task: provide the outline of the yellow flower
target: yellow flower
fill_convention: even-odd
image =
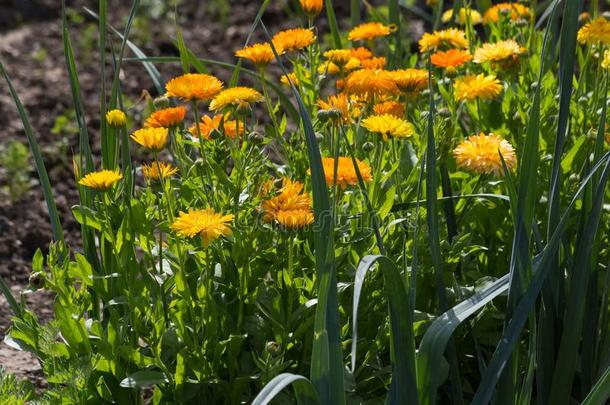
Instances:
[[[263,219],[268,222],[277,221],[279,224],[289,228],[298,228],[312,223],[314,218],[311,209],[311,200],[308,194],[303,193],[303,183],[299,182],[294,182],[287,178],[284,178],[282,188],[277,195],[263,202],[261,206],[265,214]]]
[[[390,27],[378,22],[370,22],[359,25],[355,27],[349,32],[348,36],[348,40],[353,41],[364,40],[368,41],[383,36],[388,36],[391,32]]]
[[[263,96],[256,90],[248,87],[234,87],[222,91],[211,101],[209,108],[213,111],[219,110],[229,106],[240,107],[248,106],[253,103],[260,102],[264,100]]]
[[[517,161],[514,149],[510,143],[499,136],[492,133],[488,135],[481,133],[480,134],[471,136],[458,145],[452,154],[456,157],[457,167],[466,168],[481,173],[493,173],[497,175],[503,173],[502,161],[500,157],[500,153],[509,169],[513,169],[516,165]]]
[[[302,8],[305,14],[311,17],[317,16],[321,11],[324,5],[324,0],[299,0]]]
[[[455,95],[457,100],[473,100],[477,98],[484,99],[492,99],[500,95],[502,88],[502,84],[498,81],[494,75],[485,76],[483,73],[478,75],[470,75],[464,76],[456,80],[454,84]]]
[[[468,41],[464,32],[455,28],[450,28],[445,30],[436,31],[432,33],[425,33],[419,41],[419,48],[421,53],[431,50],[436,50],[443,47],[448,48],[460,48],[464,49],[468,47]]]
[[[405,93],[416,93],[424,89],[428,86],[428,71],[424,69],[405,69],[390,71],[392,78],[400,90]]]
[[[519,55],[525,52],[525,48],[521,47],[515,40],[509,39],[511,40],[506,40],[495,43],[486,43],[476,50],[475,52],[473,61],[479,64],[487,62],[500,62],[508,59],[515,60],[517,59]]]
[[[297,28],[295,29],[290,29],[279,32],[273,36],[273,44],[277,49],[281,49],[286,52],[291,51],[298,51],[314,43],[316,37],[311,29]]]
[[[244,58],[249,60],[256,65],[260,66],[264,66],[271,62],[276,58],[271,47],[269,43],[258,43],[246,47],[239,50],[235,52],[235,56],[240,58]],[[276,51],[281,55],[281,50],[276,45]]]
[[[390,137],[408,137],[414,135],[414,128],[412,124],[405,120],[389,114],[384,114],[382,115],[373,115],[368,117],[362,121],[362,126],[371,132],[376,133],[382,136],[385,141]]]
[[[458,17],[454,20],[460,25],[466,25],[469,17],[472,25],[476,25],[482,23],[482,17],[480,13],[476,10],[472,9],[460,8],[458,13]],[[449,9],[443,13],[441,18],[444,23],[448,22],[452,19],[453,15],[453,9]]]
[[[610,67],[610,51],[608,50],[607,49],[604,53],[604,56],[602,60],[601,66],[605,69],[609,69]]]
[[[394,79],[393,73],[385,70],[363,69],[352,72],[348,76],[343,84],[346,94],[355,95],[363,97],[368,97],[394,95],[399,93],[399,90]]]
[[[351,56],[361,61],[367,59],[373,58],[373,54],[368,48],[364,47],[360,47],[356,48],[351,48],[350,51]]]
[[[126,116],[124,112],[118,109],[113,109],[115,110],[108,111],[106,114],[106,121],[109,125],[113,127],[118,128],[125,126],[127,120]]]
[[[610,21],[602,17],[599,17],[586,24],[578,30],[577,36],[578,42],[582,44],[595,44],[600,43],[606,45],[610,44]]]
[[[186,112],[186,108],[183,106],[176,107],[172,107],[159,110],[154,112],[147,118],[145,122],[144,127],[148,128],[173,127],[178,125],[184,120]]]
[[[79,184],[87,187],[101,191],[106,191],[108,190],[123,177],[118,170],[100,170],[102,171],[92,172],[87,174],[79,180]]]
[[[531,12],[529,8],[519,3],[499,3],[491,7],[485,11],[483,18],[483,22],[487,24],[491,22],[497,23],[499,21],[499,17],[500,13],[505,13],[509,16],[510,20],[514,21],[521,18],[529,19],[531,16]]]
[[[457,49],[451,49],[447,51],[439,51],[431,55],[431,63],[438,67],[449,68],[453,69],[464,64],[472,59],[472,55],[468,51]]]
[[[178,169],[169,164],[162,162],[153,162],[150,164],[142,164],[142,171],[143,175],[146,180],[151,181],[168,178],[177,173]]]
[[[344,66],[353,58],[352,53],[349,49],[332,49],[323,53],[324,57],[330,61],[338,66]]]
[[[293,86],[297,86],[301,83],[300,82],[295,72],[292,72],[287,75],[281,75],[280,77],[280,81],[284,86],[289,87],[290,87],[290,82],[291,82],[295,85]]]
[[[169,132],[167,128],[160,127],[162,128],[146,128],[140,129],[134,132],[131,137],[135,142],[144,147],[152,151],[156,152],[162,150],[166,145],[169,139]]]
[[[358,179],[351,157],[339,157],[337,163],[337,183],[341,188],[345,188],[349,185],[358,185]],[[334,184],[335,162],[335,158],[323,158],[322,163],[325,175],[327,185],[331,186]],[[366,162],[355,160],[364,182],[370,182],[372,179],[371,168]]]
[[[314,220],[314,216],[311,210],[294,210],[290,211],[279,211],[276,216],[275,220],[282,226],[286,228],[293,229],[301,228],[311,224]]]
[[[376,115],[382,115],[387,114],[392,115],[399,118],[404,116],[405,112],[404,106],[398,102],[389,100],[389,101],[380,102],[374,105],[373,110]]]
[[[322,99],[318,100],[318,104],[319,108],[323,110],[336,111],[340,114],[340,118],[344,123],[348,123],[350,121],[349,106],[349,101],[347,95],[343,93],[339,93],[339,94],[328,97],[326,101]]]
[[[170,227],[180,236],[192,238],[198,235],[201,236],[203,246],[206,247],[212,242],[222,236],[228,236],[233,234],[229,224],[233,219],[233,215],[224,215],[220,213],[216,213],[213,209],[209,208],[196,210],[191,208],[188,212],[180,212],[178,217]]]
[[[360,60],[362,68],[367,69],[384,69],[386,66],[386,58],[384,57],[374,57],[372,58]]]
[[[223,83],[214,76],[206,74],[197,74],[189,73],[177,77],[170,80],[166,85],[167,96],[172,97],[176,97],[184,100],[195,101],[210,100],[223,89]]]

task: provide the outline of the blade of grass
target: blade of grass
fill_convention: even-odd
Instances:
[[[327,16],[329,26],[331,33],[332,40],[334,48],[339,49],[343,48],[339,30],[339,29],[336,17],[333,6],[331,0],[325,0],[325,8]]]
[[[110,161],[111,151],[114,151],[112,143],[112,139],[109,139],[105,117],[106,111],[106,28],[107,6],[107,0],[100,0],[98,9],[100,18],[98,20],[98,25],[99,41],[98,46],[100,70],[100,135],[102,155],[102,165],[105,169],[109,169],[112,167]]]
[[[317,230],[314,234],[314,243],[317,273],[319,278],[318,299],[314,324],[314,336],[310,378],[323,404],[345,404],[345,396],[343,376],[343,358],[340,341],[340,330],[337,291],[337,281],[334,252],[334,234],[330,201],[319,147],[315,137],[315,132],[306,107],[297,89],[289,79],[290,86],[297,102],[306,141],[311,174],[314,216],[314,226]],[[261,26],[284,74],[289,76],[272,42],[271,37],[264,24],[261,20]]]
[[[3,277],[0,275],[0,289],[5,297],[6,301],[8,302],[9,306],[17,317],[21,318],[23,313],[21,306],[17,302],[8,286],[5,282]]]
[[[366,275],[374,264],[378,264],[383,274],[385,295],[387,300],[390,317],[391,335],[391,352],[392,374],[390,387],[386,401],[389,404],[398,404],[402,403],[401,399],[408,398],[415,404],[419,403],[416,379],[415,354],[415,344],[413,330],[413,318],[408,314],[404,317],[404,308],[409,307],[409,300],[404,282],[399,270],[395,263],[384,255],[367,255],[361,259],[357,269],[354,283],[352,333],[352,343],[351,368],[353,373],[355,369],[357,349],[357,320],[360,297]]]
[[[282,390],[291,385],[293,386],[295,393],[297,404],[302,405],[314,405],[321,404],[317,397],[313,386],[309,380],[304,376],[287,373],[283,373],[278,375],[268,382],[261,392],[256,396],[251,405],[265,405],[270,403]]]
[[[607,402],[610,398],[610,366],[608,366],[602,375],[588,394],[581,404],[582,405],[600,405],[607,404]]]
[[[7,84],[10,93],[19,113],[32,155],[44,196],[52,228],[53,238],[56,241],[64,241],[64,235],[53,193],[48,175],[40,149],[26,111],[6,71],[2,62],[0,60],[0,70]]]
[[[437,211],[437,183],[436,160],[436,150],[434,136],[434,127],[435,107],[432,74],[432,65],[428,55],[428,74],[429,106],[427,128],[426,165],[426,201],[427,219],[430,251],[435,274],[435,280],[440,311],[445,312],[448,308],[448,301],[443,277],[444,275],[444,268],[443,261],[441,257],[440,240],[440,232]],[[456,350],[451,340],[447,348],[447,354],[450,365],[450,375],[453,401],[457,404],[462,404],[463,402],[459,371]],[[422,404],[434,403],[427,393],[422,393]]]
[[[603,166],[602,182],[605,184],[610,173],[610,151],[603,156],[603,157],[592,169],[588,175],[583,181],[562,216],[551,238],[540,255],[540,259],[534,263],[534,269],[533,276],[529,285],[515,309],[514,315],[509,322],[475,393],[471,405],[481,405],[488,404],[491,399],[496,385],[519,337],[522,329],[536,303],[537,298],[548,274],[555,268],[551,266],[552,259],[558,250],[568,224],[571,220],[570,215],[575,206],[577,201],[595,172]],[[598,186],[595,205],[603,201],[604,189]]]
[[[436,318],[424,335],[417,353],[417,376],[419,393],[421,398],[427,398],[421,403],[436,404],[436,391],[441,382],[438,378],[438,371],[441,367],[441,361],[447,345],[454,331],[461,323],[481,309],[488,303],[501,294],[505,293],[508,289],[509,283],[509,275],[507,274],[490,285]]]
[[[160,73],[157,69],[152,63],[146,62],[142,62],[144,67],[147,71],[153,83],[159,94],[164,94],[165,90],[164,89],[163,81]],[[143,51],[132,42],[126,39],[126,44],[135,55],[140,58],[147,58]],[[124,39],[124,36],[117,30],[113,27],[111,25],[107,24],[108,29],[116,35],[122,40]],[[83,7],[84,11],[96,19],[100,18],[96,13],[87,7]]]
[[[350,14],[351,26],[354,27],[360,24],[362,11],[362,5],[361,0],[350,0]]]

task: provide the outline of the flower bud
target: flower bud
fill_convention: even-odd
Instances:
[[[127,120],[126,116],[124,112],[118,109],[114,109],[106,113],[106,120],[109,126],[116,128],[120,128],[125,126]]]
[[[322,142],[325,138],[323,134],[319,132],[316,132],[315,134],[315,138],[317,142]]]
[[[266,343],[266,351],[274,357],[280,354],[281,352],[281,348],[279,344],[274,341],[270,341]]]
[[[256,131],[252,131],[248,136],[248,140],[253,143],[255,144],[259,144],[263,142],[264,140],[264,136],[260,133]]]
[[[156,110],[157,109],[164,109],[170,107],[170,104],[169,99],[167,96],[163,95],[158,97],[153,100],[153,104]]]
[[[364,143],[362,147],[365,152],[369,152],[373,150],[374,150],[375,147],[373,143],[369,141],[368,141]]]

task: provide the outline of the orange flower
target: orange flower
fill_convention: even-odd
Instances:
[[[399,89],[396,84],[392,72],[384,70],[363,69],[352,72],[348,75],[344,83],[342,83],[347,94],[365,97],[381,96],[394,95],[399,93]]]
[[[199,131],[204,139],[209,140],[212,138],[212,131],[221,131],[221,123],[222,125],[222,131],[224,131],[224,135],[229,138],[234,138],[238,135],[240,127],[237,121],[233,120],[229,120],[230,114],[226,113],[223,118],[223,114],[217,114],[212,117],[206,115],[202,116],[201,121],[199,124]],[[194,125],[188,130],[194,137],[198,137],[197,129]]]
[[[165,127],[170,128],[178,125],[184,120],[186,112],[186,108],[183,106],[176,107],[172,107],[159,110],[155,111],[147,118],[145,122],[144,127],[149,128],[156,128]]]
[[[531,17],[531,12],[529,8],[519,3],[499,3],[489,8],[484,14],[483,19],[484,23],[488,23],[492,22],[496,23],[499,21],[499,17],[500,13],[505,13],[509,16],[510,20],[514,21],[520,18],[525,18],[527,19]]]
[[[436,50],[442,47],[451,48],[468,48],[468,41],[465,32],[454,28],[450,28],[445,30],[436,31],[432,33],[425,33],[419,41],[420,52],[423,53],[430,50]]]
[[[384,69],[386,66],[386,58],[384,57],[373,57],[373,58],[361,60],[361,62],[362,68],[369,69]]]
[[[342,121],[346,123],[350,121],[349,108],[349,104],[347,95],[343,93],[338,94],[329,97],[326,101],[322,99],[318,100],[318,105],[321,109],[331,111],[337,111]]]
[[[411,68],[405,69],[391,71],[392,78],[400,90],[405,93],[416,93],[426,88],[428,84],[428,71],[424,69],[416,69]]]
[[[306,15],[313,17],[317,16],[321,11],[324,5],[324,0],[299,0],[302,8]]]
[[[447,51],[439,51],[431,55],[431,63],[437,67],[450,68],[455,68],[464,64],[472,59],[472,55],[468,51],[457,49],[451,49]]]
[[[401,118],[404,116],[405,112],[404,106],[398,102],[390,100],[391,101],[386,101],[375,104],[373,110],[376,115],[382,115],[386,114]]]
[[[223,86],[222,82],[214,76],[206,74],[193,74],[189,73],[177,77],[170,80],[166,85],[167,96],[172,97],[176,97],[184,100],[195,101],[210,100],[220,92]]]
[[[297,181],[294,182],[287,178],[284,178],[282,188],[276,196],[262,202],[261,207],[265,213],[264,220],[268,222],[276,221],[281,225],[290,228],[299,228],[312,223],[314,219],[311,209],[311,199],[309,195],[303,192],[304,184]]]
[[[378,37],[384,36],[388,36],[391,32],[390,27],[378,22],[370,22],[359,25],[355,27],[349,32],[348,37],[349,41],[368,40],[372,40]]]
[[[313,43],[316,38],[312,30],[301,28],[292,29],[281,31],[274,35],[273,39],[273,43],[276,49],[281,49],[284,51],[296,51],[305,48]]]
[[[354,48],[350,49],[350,56],[356,58],[361,61],[367,59],[373,58],[373,54],[368,48],[364,47],[357,47],[359,48]]]
[[[339,186],[344,189],[349,185],[358,185],[358,178],[351,157],[339,157],[337,163],[337,172],[336,181]],[[331,186],[334,184],[335,170],[335,159],[326,157],[322,159],[322,163],[327,185]],[[356,163],[362,178],[364,182],[369,182],[372,180],[371,167],[365,162],[356,160]]]
[[[235,56],[249,60],[256,65],[261,67],[266,65],[274,60],[275,56],[271,47],[269,43],[260,43],[245,47],[235,52]],[[281,49],[276,46],[276,50],[280,55]]]

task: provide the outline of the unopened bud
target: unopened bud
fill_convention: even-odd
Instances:
[[[369,152],[373,150],[374,150],[375,147],[373,143],[369,141],[368,141],[364,143],[362,147],[365,152]]]

